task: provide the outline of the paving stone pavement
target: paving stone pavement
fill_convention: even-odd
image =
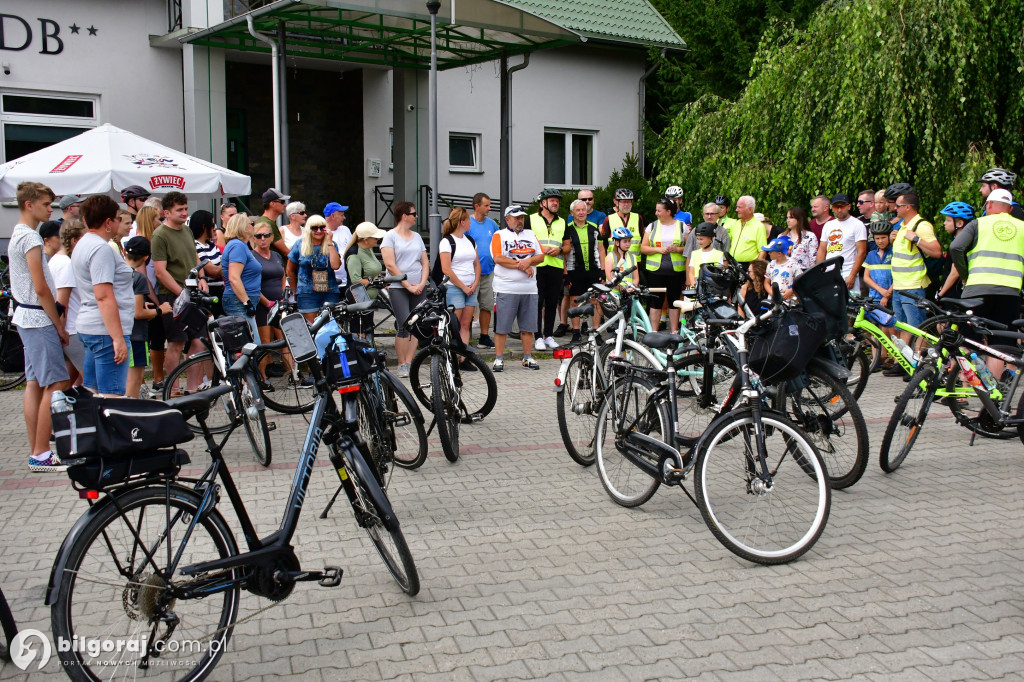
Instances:
[[[529,372],[513,362],[498,376],[499,403],[487,420],[463,429],[462,460],[449,464],[432,436],[429,459],[420,470],[395,472],[389,492],[419,570],[423,590],[413,599],[399,591],[345,505],[338,505],[326,521],[317,517],[336,486],[335,474],[319,460],[294,543],[305,568],[340,565],[346,570],[340,587],[298,586],[288,601],[237,627],[226,654],[209,679],[413,679],[476,680],[549,678],[746,680],[857,679],[941,680],[1011,678],[1024,676],[1024,447],[1019,440],[968,442],[969,433],[955,426],[945,407],[937,406],[903,469],[886,476],[877,465],[877,447],[902,382],[875,374],[861,402],[869,422],[873,459],[858,485],[835,493],[828,528],[813,550],[789,566],[761,567],[743,561],[718,544],[682,491],[663,489],[643,507],[630,511],[611,503],[592,468],[582,469],[566,456],[559,437],[551,388],[556,362],[543,359],[541,372]],[[0,410],[9,417],[0,426],[0,581],[21,626],[50,632],[49,610],[41,603],[53,558],[66,532],[85,508],[62,474],[33,474],[26,469],[20,391],[0,393]],[[253,465],[242,433],[233,436],[228,459],[262,533],[276,528],[306,423],[301,417],[274,416],[274,465],[269,471]],[[23,673],[9,663],[0,668],[0,680],[42,676]],[[266,603],[243,592],[242,618]],[[205,461],[193,441],[193,461]],[[60,674],[53,660],[43,671]]]

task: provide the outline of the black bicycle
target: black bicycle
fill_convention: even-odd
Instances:
[[[2,590],[0,590],[0,636],[0,659],[6,660],[10,661],[11,644],[17,633],[17,626],[7,601]]]
[[[0,390],[9,390],[25,383],[24,348],[19,334],[12,321],[14,310],[14,301],[11,292],[7,289],[2,289],[0,293]]]

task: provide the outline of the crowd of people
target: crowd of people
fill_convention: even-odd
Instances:
[[[471,209],[453,208],[444,223],[435,266],[447,280],[446,300],[458,318],[463,343],[471,343],[475,319],[479,325],[478,347],[495,349],[494,371],[503,371],[509,335],[520,337],[523,368],[540,369],[532,353],[557,348],[556,336],[580,340],[579,322],[567,316],[573,297],[636,266],[626,285],[644,283],[661,294],[650,315],[657,323],[665,313],[669,331],[678,332],[680,312],[671,304],[696,283],[702,265],[722,263],[727,253],[746,268],[751,280],[741,292],[751,308],[758,311],[775,283],[786,298],[793,298],[793,282],[802,272],[832,257],[843,256],[842,274],[849,288],[893,309],[897,320],[919,326],[925,314],[910,295],[982,297],[978,315],[1007,323],[1019,317],[1024,272],[1024,214],[1012,196],[1015,174],[995,167],[978,181],[984,210],[977,213],[969,201],[953,201],[940,211],[951,245],[945,250],[934,226],[920,215],[920,197],[907,182],[859,192],[855,203],[844,193],[814,196],[808,207],[792,206],[777,227],[758,211],[755,197],[743,194],[734,205],[724,194],[703,205],[697,219],[682,208],[683,190],[672,185],[657,202],[652,222],[633,211],[634,197],[630,189],[618,189],[608,213],[595,209],[592,190],[580,190],[561,218],[562,192],[546,187],[537,198],[538,211],[530,214],[516,203],[504,208],[501,226],[491,216],[491,199],[485,192],[474,195]],[[24,404],[32,470],[57,472],[65,468],[50,448],[49,402],[52,391],[78,385],[102,395],[139,397],[148,366],[152,366],[155,391],[186,354],[202,350],[202,341],[171,315],[171,304],[182,291],[188,274],[198,268],[201,289],[220,295],[224,314],[243,317],[255,338],[265,342],[279,335],[267,317],[274,304],[291,294],[301,314],[311,320],[325,304],[339,302],[350,284],[367,284],[380,273],[406,276],[387,290],[395,318],[397,374],[406,378],[418,343],[404,326],[411,310],[423,300],[432,272],[414,203],[400,200],[392,209],[396,223],[389,231],[365,221],[352,230],[344,224],[348,207],[332,200],[318,215],[308,215],[306,205],[272,187],[262,194],[263,213],[250,216],[225,202],[216,216],[202,209],[189,213],[189,197],[178,191],[156,198],[139,185],[123,189],[121,205],[106,195],[60,197],[61,220],[50,221],[55,194],[42,183],[25,182],[16,191],[20,218],[8,247],[16,326],[25,346],[26,386]],[[374,325],[371,312],[355,322],[353,332],[366,335]]]

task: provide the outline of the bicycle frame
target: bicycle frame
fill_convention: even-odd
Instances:
[[[899,349],[884,333],[879,327],[865,317],[865,309],[861,306],[854,321],[854,328],[862,329],[878,340],[881,345],[889,354],[909,375],[913,375],[915,368]],[[896,321],[893,328],[904,331],[921,338],[932,344],[939,342],[938,338],[916,327],[902,322]]]

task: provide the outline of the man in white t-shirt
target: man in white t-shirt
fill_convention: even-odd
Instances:
[[[351,230],[343,224],[346,217],[345,213],[348,207],[335,202],[330,202],[325,205],[323,215],[332,234],[332,241],[342,253],[348,246],[352,236]],[[342,265],[335,273],[337,283],[340,291],[344,294],[348,287],[347,269],[342,258]]]
[[[538,293],[535,268],[544,260],[544,254],[537,238],[531,230],[524,228],[526,213],[521,206],[514,204],[505,208],[504,215],[507,227],[493,234],[491,242],[491,255],[495,263],[493,283],[495,295],[495,334],[494,338],[496,357],[493,366],[494,372],[503,371],[503,353],[508,333],[512,330],[514,322],[518,320],[524,355],[523,368],[536,370],[540,367],[531,355],[534,334],[537,330]]]
[[[844,261],[841,272],[850,291],[859,291],[860,287],[859,273],[867,254],[867,233],[865,225],[859,220],[850,215],[851,203],[846,194],[838,193],[832,197],[831,205],[834,218],[823,225],[817,258],[819,263],[827,259],[843,256]]]

